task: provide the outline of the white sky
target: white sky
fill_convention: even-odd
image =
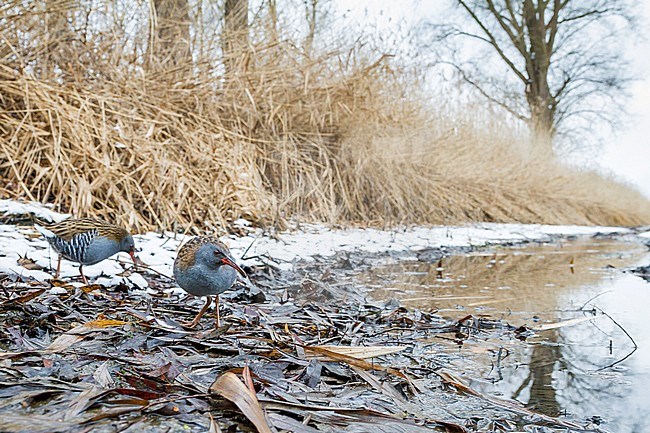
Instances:
[[[627,54],[631,61],[635,76],[639,78],[630,88],[631,99],[628,104],[629,117],[623,121],[626,124],[613,133],[607,133],[603,140],[604,145],[596,161],[601,171],[612,174],[619,179],[634,186],[650,198],[650,49],[646,41],[635,46],[630,45]],[[334,0],[338,9],[352,19],[358,20],[362,24],[373,23],[380,29],[395,29],[414,26],[420,19],[440,13],[451,2],[440,0],[412,0],[408,1],[374,0]],[[643,0],[637,3],[640,7],[639,13],[643,15],[639,22],[640,31],[648,33],[650,29],[650,0]]]
[[[648,39],[634,47],[629,48],[627,54],[632,60],[635,75],[639,78],[630,88],[631,98],[629,102],[628,109],[630,116],[627,125],[610,137],[599,161],[600,165],[611,170],[617,175],[636,185],[646,196],[650,197],[650,49],[648,45]],[[642,16],[638,24],[649,38],[650,36],[650,0],[644,0],[640,2]]]

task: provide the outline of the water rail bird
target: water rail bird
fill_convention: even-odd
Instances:
[[[214,236],[200,236],[192,239],[182,246],[174,263],[174,276],[179,286],[189,293],[195,296],[206,297],[206,303],[191,323],[182,325],[191,328],[196,326],[211,304],[211,296],[215,295],[217,321],[215,326],[220,327],[219,304],[219,295],[232,287],[237,277],[237,273],[246,278],[246,273],[235,263],[227,246]]]
[[[137,265],[135,254],[135,246],[133,237],[127,230],[119,226],[94,218],[71,218],[57,223],[47,223],[38,219],[34,223],[35,228],[39,231],[58,254],[58,260],[55,278],[59,277],[62,258],[75,262],[80,264],[79,271],[84,283],[88,286],[88,282],[83,272],[83,266],[96,264],[119,252],[125,252],[130,255],[135,265]]]

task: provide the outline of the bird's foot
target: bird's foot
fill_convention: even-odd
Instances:
[[[194,321],[192,322],[179,322],[180,325],[184,328],[193,329],[197,326],[198,322],[195,323]]]

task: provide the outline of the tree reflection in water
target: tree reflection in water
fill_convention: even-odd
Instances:
[[[639,350],[621,365],[601,372],[596,371],[625,356],[633,346],[625,334],[606,318],[539,332],[525,342],[504,338],[503,333],[483,334],[466,340],[459,353],[457,345],[449,344],[445,349],[450,353],[460,355],[451,359],[451,366],[476,378],[471,385],[480,391],[521,401],[531,408],[551,416],[568,415],[580,420],[605,420],[604,428],[619,432],[650,431],[650,421],[644,416],[650,409],[650,334],[642,326],[647,320],[644,312],[650,308],[650,286],[640,278],[610,269],[628,267],[650,258],[642,245],[605,239],[585,239],[553,244],[498,249],[488,252],[449,257],[436,264],[410,263],[378,268],[359,276],[360,281],[373,289],[372,296],[377,299],[397,297],[407,306],[423,309],[435,308],[441,314],[455,320],[470,314],[502,319],[515,326],[525,325],[529,328],[544,322],[552,323],[585,316],[579,310],[588,299],[605,292],[593,302],[621,323],[640,345]],[[503,349],[507,349],[509,356],[503,358]],[[611,339],[613,353],[608,352]],[[444,346],[443,339],[435,343]]]
[[[554,372],[559,369],[563,369],[564,365],[563,359],[560,348],[557,344],[558,338],[558,330],[551,330],[547,336],[547,340],[546,344],[535,344],[530,355],[529,368],[529,373],[526,378],[510,397],[519,401],[521,392],[525,389],[529,389],[529,394],[527,406],[532,409],[553,416],[557,416],[561,414],[561,407],[557,400],[556,391],[553,381]]]

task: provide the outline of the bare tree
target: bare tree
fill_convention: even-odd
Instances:
[[[190,26],[189,5],[188,0],[152,0],[153,12],[151,22],[151,42],[149,52],[157,65],[162,65],[176,67],[188,66],[191,61],[190,36]]]
[[[269,35],[272,44],[276,44],[279,40],[278,31],[278,11],[277,4],[276,0],[267,0],[268,18],[267,23],[269,30]]]
[[[320,30],[326,27],[331,21],[331,16],[332,4],[331,0],[303,0],[306,27],[306,34],[303,45],[304,50],[306,54],[311,55],[313,50],[314,42]]]
[[[305,39],[304,48],[307,53],[311,53],[312,48],[316,30],[316,22],[318,6],[318,0],[304,0],[305,10],[305,16],[308,27],[308,31]]]
[[[74,15],[75,9],[78,5],[73,0],[48,0],[44,2],[45,10],[45,28],[47,41],[46,56],[43,67],[44,76],[51,77],[57,74],[62,80],[71,67],[69,63],[74,59],[73,53],[74,53],[73,43],[76,36],[72,27],[71,18]]]
[[[224,61],[226,72],[230,72],[234,67],[238,56],[247,52],[247,48],[249,44],[248,25],[248,15],[249,7],[248,0],[225,0],[224,9],[224,23],[222,35],[222,46]]]
[[[557,133],[569,133],[581,123],[585,125],[597,120],[611,124],[616,118],[622,94],[629,79],[625,69],[626,64],[620,50],[622,31],[630,29],[632,18],[627,0],[592,0],[587,2],[578,0],[454,0],[462,14],[470,19],[462,24],[434,26],[441,40],[452,44],[441,46],[452,47],[452,58],[446,50],[444,63],[452,65],[463,79],[490,101],[499,105],[517,118],[526,121],[542,146],[551,152],[553,140]],[[490,49],[459,50],[458,42],[470,39]]]

